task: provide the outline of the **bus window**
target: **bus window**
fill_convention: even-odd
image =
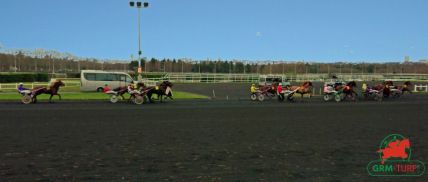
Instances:
[[[97,80],[96,79],[96,75],[91,73],[88,73],[84,74],[86,80],[93,81]]]
[[[121,82],[125,82],[126,80],[126,79],[125,75],[120,75],[120,80]]]
[[[128,76],[126,78],[126,82],[128,83],[132,83],[133,81],[133,79]]]
[[[117,81],[117,75],[115,74],[106,74],[106,81]]]

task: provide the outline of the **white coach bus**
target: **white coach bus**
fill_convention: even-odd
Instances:
[[[84,91],[96,91],[100,92],[103,91],[103,87],[107,84],[108,84],[109,88],[112,89],[123,86],[127,86],[131,83],[135,83],[131,76],[129,74],[122,72],[110,72],[94,70],[82,70],[81,73],[81,90]]]

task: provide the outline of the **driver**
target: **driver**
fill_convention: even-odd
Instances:
[[[17,88],[20,93],[26,90],[30,90],[30,89],[25,88],[23,83],[19,83],[19,84],[18,88]]]
[[[253,83],[250,88],[250,90],[251,94],[255,94],[257,91],[257,89],[254,83]]]
[[[134,86],[132,83],[128,85],[127,89],[128,93],[132,95],[138,93],[140,93],[136,90],[135,90]]]
[[[284,99],[284,95],[282,86],[282,82],[281,84],[280,82],[277,88],[278,99],[279,101],[283,101]]]
[[[110,89],[107,83],[106,83],[103,89],[103,92],[106,93],[110,92]]]

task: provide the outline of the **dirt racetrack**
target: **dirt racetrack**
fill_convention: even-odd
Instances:
[[[291,103],[280,103],[274,100],[261,103],[244,100],[178,100],[165,103],[134,105],[126,103],[111,104],[107,102],[58,102],[54,104],[42,103],[30,105],[23,105],[16,102],[0,102],[0,181],[428,181],[427,174],[420,177],[370,177],[366,170],[367,163],[380,157],[376,152],[382,139],[389,134],[398,133],[410,138],[413,159],[428,162],[428,96],[415,94],[395,100],[388,100],[381,103],[372,101],[348,102],[339,103],[331,102],[325,103],[316,98],[310,101]]]

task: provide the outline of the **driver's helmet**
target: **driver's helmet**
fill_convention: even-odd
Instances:
[[[108,86],[107,82],[105,85],[104,83],[104,86]]]
[[[279,83],[279,86],[282,86],[282,83]]]
[[[22,83],[17,84],[21,86],[24,84]]]
[[[251,86],[255,86],[254,82]]]

